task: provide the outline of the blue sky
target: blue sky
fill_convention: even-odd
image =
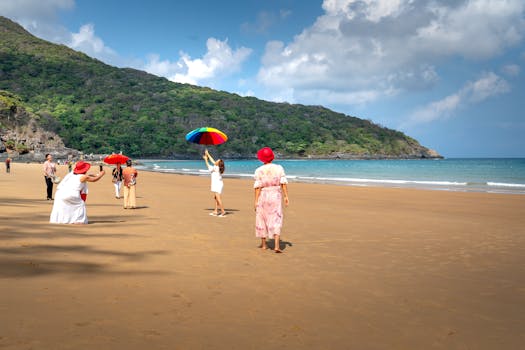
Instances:
[[[65,0],[0,0],[0,14],[14,20],[38,37],[68,46],[114,66],[140,69],[166,78],[271,101],[319,105],[401,131],[447,157],[525,157],[525,38],[525,2],[521,0],[281,0],[210,1]]]

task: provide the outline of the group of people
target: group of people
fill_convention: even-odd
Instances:
[[[282,253],[280,246],[280,238],[283,221],[283,201],[286,207],[289,203],[287,185],[288,183],[283,166],[272,163],[275,157],[273,151],[268,147],[264,147],[257,152],[257,157],[263,164],[255,170],[253,187],[255,192],[254,208],[255,212],[255,234],[261,241],[259,247],[264,250],[268,249],[267,239],[274,239],[274,253]],[[50,223],[71,224],[88,224],[85,202],[87,197],[87,182],[97,182],[106,174],[101,165],[98,174],[86,174],[92,165],[83,161],[78,161],[73,169],[62,179],[58,185],[50,218]],[[128,160],[124,169],[118,163],[112,172],[112,179],[115,189],[115,197],[119,200],[122,184],[124,189],[124,209],[136,209],[136,195],[135,188],[138,171],[132,167],[132,162]],[[227,214],[224,208],[221,195],[224,187],[222,176],[225,170],[225,165],[222,159],[215,160],[206,149],[203,158],[211,175],[211,191],[213,195],[215,206],[211,216],[223,217]],[[56,176],[56,166],[52,160],[52,156],[48,154],[44,166],[44,173],[47,189],[47,199],[51,201],[54,180]]]
[[[104,176],[105,172],[102,165],[99,166],[99,172],[96,174],[87,174],[91,167],[90,163],[79,160],[62,180],[56,175],[57,169],[56,165],[51,154],[46,154],[46,160],[43,166],[46,189],[47,200],[54,200],[53,207],[50,217],[50,222],[60,224],[87,224],[88,222],[86,207],[85,203],[87,199],[88,189],[87,182],[96,182]],[[124,209],[136,209],[136,191],[135,187],[138,174],[137,170],[132,165],[131,160],[127,160],[125,170],[118,163],[112,173],[116,194],[116,198],[120,198],[120,191],[122,183],[124,188]],[[55,198],[52,197],[54,183],[59,183],[55,194]]]
[[[138,174],[137,170],[132,166],[132,161],[127,159],[126,164],[126,168],[122,168],[120,163],[116,163],[116,167],[112,171],[112,183],[114,184],[115,194],[115,199],[120,199],[120,193],[123,186],[124,198],[124,209],[136,209],[136,181]]]
[[[284,168],[280,165],[272,163],[275,157],[273,151],[268,147],[264,147],[258,151],[257,158],[264,164],[257,168],[254,175],[255,181],[254,185],[255,195],[254,207],[255,209],[255,229],[256,237],[261,238],[260,248],[264,250],[268,249],[267,239],[274,239],[274,249],[275,253],[282,253],[280,246],[280,238],[283,221],[283,209],[282,205],[283,201],[286,206],[289,204],[289,200],[287,186],[288,182],[285,173]],[[225,169],[224,161],[222,159],[214,160],[207,150],[203,156],[207,167],[211,174],[211,190],[215,203],[214,211],[209,215],[223,217],[226,215],[221,197],[223,186],[222,175]]]

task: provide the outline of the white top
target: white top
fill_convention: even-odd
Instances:
[[[209,166],[208,169],[211,173],[211,191],[220,194],[222,193],[223,185],[222,175],[221,175],[219,167],[216,165],[212,166]]]
[[[64,178],[57,187],[52,211],[50,217],[50,223],[68,224],[79,223],[87,224],[88,222],[85,203],[80,197],[80,193],[87,193],[87,183],[80,182],[80,177],[84,174],[74,174],[70,171]]]

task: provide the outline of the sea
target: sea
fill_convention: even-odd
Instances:
[[[289,182],[319,183],[352,186],[376,186],[403,188],[414,188],[434,190],[480,192],[525,195],[525,158],[447,158],[445,159],[391,160],[316,160],[309,159],[291,160],[281,160],[277,159],[273,162],[283,166]],[[140,169],[149,171],[204,176],[210,175],[203,160],[140,160]],[[229,160],[225,159],[226,170],[223,177],[252,179],[255,169],[262,164],[256,159],[244,160]]]

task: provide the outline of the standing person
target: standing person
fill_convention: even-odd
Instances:
[[[43,165],[43,168],[46,185],[47,196],[47,200],[52,200],[53,188],[53,178],[55,177],[56,169],[56,165],[53,161],[53,158],[51,154],[46,154],[46,160]]]
[[[10,173],[10,165],[11,161],[10,157],[7,157],[5,161],[6,169],[6,173]]]
[[[114,185],[115,191],[115,197],[120,200],[120,193],[122,181],[123,179],[122,168],[120,163],[116,163],[116,167],[112,171],[112,181]]]
[[[265,164],[256,169],[254,186],[255,192],[255,204],[256,220],[255,225],[256,237],[262,238],[260,248],[267,250],[267,238],[274,239],[275,243],[274,248],[275,253],[283,253],[280,249],[280,238],[283,219],[282,198],[284,193],[284,202],[287,207],[289,203],[287,185],[288,182],[284,170],[282,166],[272,163],[274,156],[273,151],[268,147],[264,147],[258,151],[257,156],[260,161]]]
[[[136,180],[138,173],[136,169],[132,167],[132,161],[127,159],[126,164],[126,168],[122,172],[123,179],[124,183],[124,209],[136,209]]]
[[[88,221],[85,202],[87,194],[87,182],[95,182],[104,176],[105,171],[100,168],[100,172],[96,175],[86,175],[91,166],[88,162],[80,161],[76,163],[73,172],[68,173],[57,187],[52,211],[50,217],[50,223],[65,224],[87,224]]]
[[[225,169],[224,161],[222,159],[214,160],[207,149],[203,157],[205,161],[209,171],[211,172],[211,192],[213,193],[215,202],[215,210],[209,215],[223,217],[226,215],[222,201],[221,196],[223,185],[222,175]],[[222,213],[218,214],[218,209],[220,208],[221,212]],[[210,160],[212,164],[209,163]]]

